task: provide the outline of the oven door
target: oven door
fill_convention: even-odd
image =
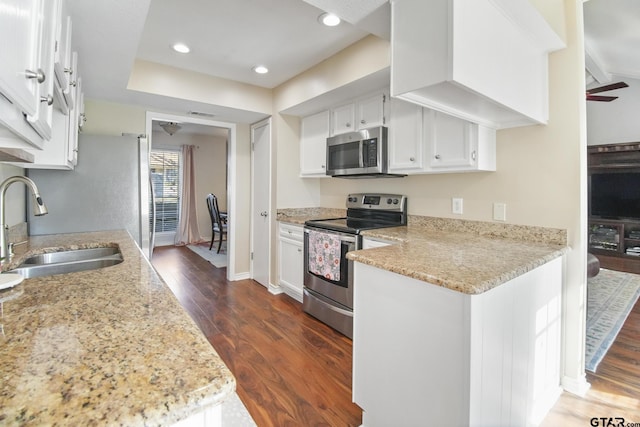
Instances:
[[[353,309],[353,262],[346,259],[346,253],[350,251],[360,249],[360,236],[355,234],[343,233],[333,231],[305,226],[304,241],[304,286],[308,289],[345,307],[351,310]],[[333,237],[340,240],[341,255],[340,262],[340,274],[338,280],[331,280],[314,273],[310,268],[309,253],[309,231],[316,231],[329,234]]]

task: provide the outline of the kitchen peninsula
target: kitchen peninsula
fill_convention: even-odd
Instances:
[[[220,404],[235,391],[235,379],[201,332],[184,311],[166,284],[162,281],[125,230],[30,237],[27,244],[16,246],[16,257],[4,270],[12,268],[28,255],[70,249],[112,246],[119,247],[124,260],[121,264],[96,270],[27,279],[13,289],[1,291],[2,305],[0,359],[0,424],[7,425],[172,425],[186,420],[194,425],[219,425]]]
[[[354,311],[353,399],[363,410],[363,427],[389,426],[400,418],[404,422],[393,425],[490,426],[537,425],[553,405],[560,393],[560,362],[561,306],[563,254],[567,252],[565,231],[561,230],[437,218],[411,217],[409,226],[366,231],[363,236],[395,243],[388,246],[351,252],[346,256],[354,261]]]

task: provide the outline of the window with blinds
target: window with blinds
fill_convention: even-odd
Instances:
[[[172,232],[176,232],[178,224],[180,201],[180,152],[176,151],[156,149],[152,149],[150,156],[150,169],[154,189],[155,201],[155,233]],[[153,221],[151,215],[149,220]],[[150,227],[154,227],[151,222]]]

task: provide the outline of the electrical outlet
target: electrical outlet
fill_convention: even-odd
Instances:
[[[504,203],[494,203],[493,206],[493,219],[497,221],[506,221],[506,204]]]
[[[452,198],[452,213],[455,214],[463,214],[463,199],[461,198]]]

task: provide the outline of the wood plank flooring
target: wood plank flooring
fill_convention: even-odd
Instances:
[[[185,247],[164,247],[154,250],[153,264],[236,377],[238,394],[259,426],[360,426],[362,411],[351,401],[351,375],[352,345],[351,341],[302,312],[300,304],[285,295],[273,296],[260,284],[250,280],[227,282],[225,269],[216,268]],[[592,418],[610,418],[623,417],[627,423],[640,423],[640,300],[635,306],[612,347],[598,367],[597,373],[586,373],[591,387],[584,399],[565,392],[541,425],[545,427],[605,425],[591,423]]]
[[[621,417],[625,419],[624,426],[628,423],[640,423],[640,299],[635,305],[615,341],[599,365],[596,373],[587,372],[587,379],[591,386],[584,399],[565,392],[555,406],[542,423],[542,427],[569,426],[593,426],[620,425],[615,419]],[[597,420],[598,424],[591,424],[591,418],[613,418],[610,424],[603,423],[603,420]]]
[[[302,312],[300,303],[285,295],[273,296],[261,285],[251,280],[226,282],[226,269],[216,268],[186,247],[161,247],[154,250],[153,265],[173,291],[177,298],[236,377],[238,394],[259,427],[270,426],[357,426],[361,424],[362,410],[351,401],[351,381],[352,341]]]

